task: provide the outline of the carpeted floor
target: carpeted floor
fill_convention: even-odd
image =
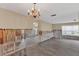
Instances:
[[[49,40],[42,42],[36,45],[30,46],[32,47],[27,48],[27,56],[79,56],[79,41],[77,40],[78,41],[74,40],[60,39],[62,40],[56,39],[49,39]]]

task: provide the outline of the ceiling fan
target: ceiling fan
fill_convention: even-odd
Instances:
[[[52,14],[51,16],[56,16],[56,14]]]

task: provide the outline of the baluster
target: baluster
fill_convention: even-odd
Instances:
[[[0,56],[4,55],[3,54],[2,44],[1,46],[0,44]]]
[[[16,44],[15,46],[16,43],[14,41],[13,45],[14,43],[13,50],[14,52],[16,49]]]

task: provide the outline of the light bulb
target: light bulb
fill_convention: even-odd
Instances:
[[[32,8],[32,12],[34,9],[35,8]]]
[[[40,9],[37,10],[40,12]]]
[[[30,13],[30,10],[28,10],[28,13]]]

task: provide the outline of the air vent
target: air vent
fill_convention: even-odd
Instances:
[[[56,14],[52,14],[51,16],[56,16]]]

